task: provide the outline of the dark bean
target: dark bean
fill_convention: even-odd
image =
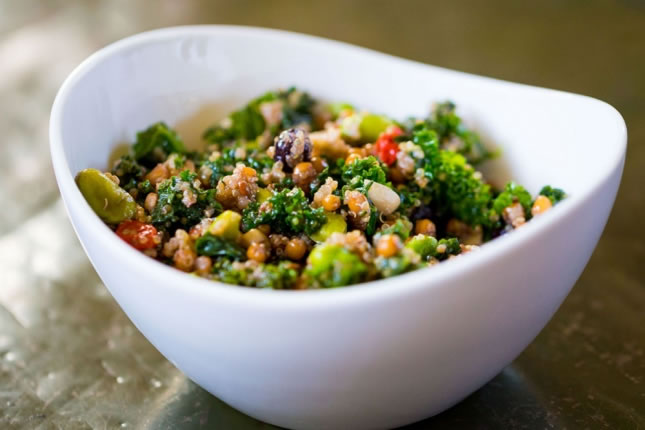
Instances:
[[[292,128],[284,131],[275,139],[275,144],[274,161],[282,161],[286,171],[292,169],[300,162],[310,161],[312,146],[311,142],[306,131]]]

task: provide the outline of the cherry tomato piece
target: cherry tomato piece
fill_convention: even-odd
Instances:
[[[116,231],[116,233],[119,237],[138,250],[150,249],[156,247],[158,243],[158,235],[157,230],[153,225],[134,220],[128,220],[120,223]]]

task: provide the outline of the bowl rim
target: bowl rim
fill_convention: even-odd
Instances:
[[[201,296],[204,300],[213,299],[241,302],[261,307],[273,306],[318,307],[329,302],[351,304],[358,300],[364,303],[417,292],[422,289],[437,289],[461,272],[476,271],[542,235],[587,201],[614,173],[616,169],[622,169],[627,143],[627,132],[624,120],[618,111],[606,102],[586,96],[481,76],[430,65],[402,58],[354,45],[325,38],[281,30],[257,27],[226,25],[193,25],[163,28],[139,33],[119,40],[96,51],[79,64],[64,81],[56,95],[51,111],[49,128],[50,150],[55,174],[68,215],[72,220],[70,207],[74,207],[79,215],[79,222],[87,223],[109,254],[120,264],[131,266],[133,270],[148,271],[152,278],[164,279],[158,283],[160,287],[176,289]],[[605,163],[606,168],[599,173],[596,180],[580,193],[570,196],[547,214],[531,221],[530,228],[523,228],[489,242],[465,258],[455,258],[434,266],[383,279],[338,288],[307,290],[277,290],[246,287],[219,282],[187,274],[146,256],[128,245],[103,223],[86,202],[77,187],[65,154],[61,125],[67,99],[77,82],[104,60],[120,52],[148,44],[182,37],[208,34],[212,36],[222,34],[281,39],[297,38],[309,43],[327,45],[334,49],[354,51],[359,54],[451,74],[489,84],[498,84],[585,99],[588,103],[602,104],[616,131],[614,157]],[[72,222],[73,227],[78,234],[77,226]],[[82,246],[90,258],[81,239]]]

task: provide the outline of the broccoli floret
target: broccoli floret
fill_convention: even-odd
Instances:
[[[257,202],[251,203],[243,212],[242,222],[244,231],[248,230],[262,224],[270,224],[273,231],[290,235],[304,232],[309,235],[319,230],[326,220],[323,208],[311,208],[304,193],[300,188],[295,187],[290,190],[283,190],[275,194],[262,204],[270,208],[267,210],[260,210],[261,205]]]
[[[547,185],[540,190],[539,194],[549,198],[552,204],[556,204],[562,200],[566,197],[566,193],[562,189],[556,188],[550,187],[552,186]]]
[[[221,211],[221,206],[215,199],[215,189],[204,190],[200,188],[196,188],[194,184],[196,174],[188,171],[184,171],[178,176],[174,176],[162,182],[159,186],[157,191],[158,197],[157,203],[152,212],[152,222],[157,228],[168,229],[172,227],[181,228],[186,228],[196,224],[201,220],[204,215],[204,211],[208,208],[214,209],[216,213]],[[194,203],[191,198],[188,207],[185,202],[186,195],[194,197]]]
[[[137,133],[135,144],[133,146],[135,160],[146,167],[151,167],[164,160],[172,153],[184,154],[186,150],[182,141],[174,130],[170,129],[164,122],[158,122],[145,130]]]
[[[209,233],[207,233],[196,240],[195,246],[197,254],[212,257],[227,257],[239,260],[244,260],[245,254],[242,248],[232,242],[213,235]]]
[[[529,215],[532,202],[532,197],[525,189],[525,188],[511,181],[507,183],[502,192],[497,196],[493,202],[493,209],[495,213],[502,214],[503,210],[514,203],[519,202],[522,206],[524,208],[525,214]]]
[[[338,245],[326,244],[317,245],[311,252],[308,259],[308,264],[305,270],[305,274],[310,281],[313,287],[322,288],[338,287],[340,286],[358,283],[364,280],[367,274],[367,266],[354,254]]]

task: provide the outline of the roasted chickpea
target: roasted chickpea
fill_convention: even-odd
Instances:
[[[322,206],[326,211],[331,212],[336,211],[340,206],[340,198],[335,195],[331,194],[323,198],[322,202]]]
[[[436,226],[431,220],[427,219],[421,219],[416,221],[415,226],[415,234],[421,234],[436,237]]]
[[[376,246],[376,250],[378,255],[386,258],[394,256],[401,249],[402,245],[400,238],[396,235],[391,234],[387,234],[382,236],[378,241]]]
[[[268,247],[265,243],[260,242],[256,242],[251,244],[247,250],[247,258],[255,261],[261,263],[265,262],[269,256],[269,252]]]
[[[288,258],[295,261],[302,259],[305,254],[307,250],[307,246],[303,240],[299,238],[292,238],[287,244],[285,249],[285,253]]]

